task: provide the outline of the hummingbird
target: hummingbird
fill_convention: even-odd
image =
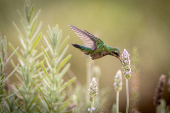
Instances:
[[[117,58],[122,62],[120,56],[120,52],[118,48],[116,47],[112,47],[105,45],[103,41],[89,32],[85,30],[84,31],[72,25],[68,25],[75,33],[85,44],[85,46],[77,45],[79,44],[71,44],[76,48],[77,48],[83,52],[84,54],[89,55],[90,55],[90,56],[92,60],[101,58],[107,55],[115,56]]]

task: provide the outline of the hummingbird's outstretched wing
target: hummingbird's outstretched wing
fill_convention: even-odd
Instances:
[[[95,42],[99,42],[97,40],[99,39],[103,44],[103,40],[102,42],[101,40],[90,33],[86,31],[82,31],[82,30],[74,26],[70,25],[69,26],[76,34],[85,44],[85,45],[93,50],[97,49],[96,48],[97,43]]]
[[[95,40],[97,42],[100,44],[104,44],[104,42],[99,38],[95,36],[91,33],[85,30],[84,29],[85,32],[92,36]]]

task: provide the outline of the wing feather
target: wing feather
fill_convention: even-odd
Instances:
[[[84,30],[86,33],[94,37],[96,40],[97,41],[102,44],[104,44],[104,42],[99,38],[95,36],[89,32],[85,30]]]
[[[70,25],[69,26],[75,33],[85,44],[85,45],[93,50],[97,49],[96,48],[96,43],[93,37],[93,36],[90,35],[84,31],[81,30],[74,26]]]

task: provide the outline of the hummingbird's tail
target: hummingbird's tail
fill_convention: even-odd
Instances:
[[[83,52],[87,55],[89,55],[90,52],[93,51],[91,48],[89,48],[76,44],[71,44],[76,48],[77,48]]]

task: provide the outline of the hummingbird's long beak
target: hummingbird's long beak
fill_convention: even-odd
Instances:
[[[120,57],[116,57],[121,61],[122,64],[122,61]]]

